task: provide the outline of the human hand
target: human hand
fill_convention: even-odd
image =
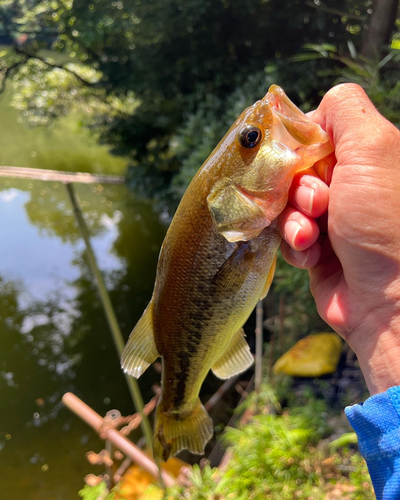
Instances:
[[[352,84],[344,84],[331,89],[324,97],[319,107],[312,115],[312,120],[320,124],[327,132],[336,152],[314,165],[315,171],[302,172],[295,177],[289,196],[289,204],[279,218],[280,230],[284,239],[281,248],[283,256],[291,265],[309,269],[311,290],[322,318],[349,343],[357,355],[371,394],[384,391],[391,386],[400,385],[400,131],[380,115],[361,88]]]

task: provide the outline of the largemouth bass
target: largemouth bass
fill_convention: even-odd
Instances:
[[[157,357],[162,356],[162,395],[157,408],[154,441],[154,454],[157,459],[166,459],[184,449],[201,455],[213,432],[213,423],[199,400],[200,388],[209,370],[222,380],[248,369],[253,361],[242,327],[260,298],[266,296],[273,277],[280,239],[276,219],[286,205],[290,186],[295,172],[307,168],[333,150],[325,132],[298,109],[287,97],[280,87],[273,85],[264,98],[248,108],[242,113],[194,177],[182,199],[167,233],[161,249],[152,299],[130,336],[122,357],[122,368],[137,379]]]

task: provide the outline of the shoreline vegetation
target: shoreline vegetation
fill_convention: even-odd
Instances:
[[[374,498],[374,493],[365,462],[357,450],[357,439],[339,409],[330,407],[324,399],[318,398],[304,380],[300,385],[287,377],[277,377],[273,381],[264,379],[259,393],[250,392],[235,413],[238,420],[235,427],[227,427],[218,440],[225,451],[218,466],[212,466],[206,457],[192,466],[177,459],[170,459],[165,466],[176,475],[175,485],[163,491],[152,478],[137,466],[131,465],[114,487],[109,472],[119,470],[125,459],[117,454],[112,457],[104,450],[98,454],[91,452],[86,455],[92,464],[106,464],[106,474],[98,476],[91,474],[86,479],[87,484],[79,493],[84,500],[99,499],[109,500],[160,499],[165,498],[173,500],[188,498],[192,500],[215,499],[260,500],[265,498],[278,499],[336,499],[361,500]]]

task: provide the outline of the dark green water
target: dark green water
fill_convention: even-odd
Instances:
[[[84,477],[89,472],[101,473],[103,468],[89,465],[84,454],[91,449],[98,451],[102,446],[92,430],[61,405],[60,399],[64,392],[71,390],[101,414],[116,407],[124,414],[132,413],[133,409],[109,330],[85,258],[85,249],[77,229],[65,188],[62,184],[34,181],[0,179],[0,499],[5,500],[64,500],[76,498]],[[100,267],[104,273],[123,333],[127,337],[150,297],[153,285],[156,263],[165,228],[149,204],[135,199],[124,186],[95,185],[77,185],[77,192],[82,205]],[[111,156],[106,148],[98,146],[94,137],[78,127],[78,117],[73,115],[58,121],[52,129],[26,129],[18,119],[18,113],[9,107],[9,95],[0,100],[0,164],[61,170],[119,174],[124,172],[126,166],[123,160]],[[141,379],[141,386],[145,399],[149,398],[154,375],[150,370]]]

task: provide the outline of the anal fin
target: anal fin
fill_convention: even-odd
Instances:
[[[253,362],[253,358],[248,345],[244,338],[245,335],[242,327],[234,336],[225,351],[211,368],[213,372],[218,378],[225,379],[229,378],[234,375],[243,372],[251,366]]]
[[[147,369],[149,365],[155,361],[159,355],[154,338],[152,313],[153,311],[153,305],[151,301],[133,330],[124,349],[121,360],[121,365],[124,371],[137,378]]]

